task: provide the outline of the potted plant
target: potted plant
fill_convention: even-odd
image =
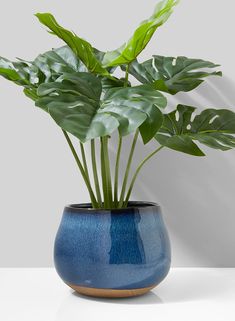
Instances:
[[[199,59],[192,59],[182,56],[175,58],[156,55],[144,62],[139,62],[137,58],[147,45],[155,31],[168,19],[178,1],[172,0],[165,0],[158,3],[152,16],[141,23],[127,43],[116,50],[109,52],[102,52],[92,47],[90,43],[59,25],[53,16],[48,13],[35,14],[40,22],[48,28],[50,32],[63,40],[67,45],[39,55],[35,60],[30,62],[22,60],[12,62],[4,58],[0,58],[0,74],[7,79],[23,87],[25,95],[33,100],[36,106],[48,113],[61,129],[74,157],[90,196],[90,203],[66,205],[56,238],[54,254],[56,268],[60,276],[71,287],[82,294],[110,297],[125,297],[143,294],[158,284],[167,275],[170,265],[170,248],[168,236],[158,204],[147,202],[130,201],[131,194],[138,175],[145,163],[164,148],[168,148],[195,156],[205,156],[197,142],[218,150],[228,150],[235,147],[235,115],[232,111],[224,109],[206,109],[199,114],[194,115],[196,108],[192,106],[178,105],[176,109],[168,113],[164,112],[167,102],[166,95],[174,95],[179,92],[188,92],[200,85],[206,76],[221,76],[221,71],[213,71],[218,65]],[[132,175],[131,170],[134,152],[139,136],[144,145],[155,139],[156,149],[141,161]],[[115,165],[110,163],[109,154],[109,142],[114,132],[118,133]],[[119,167],[120,157],[123,152],[127,155],[127,165],[121,182]],[[129,151],[123,150],[122,143],[126,136],[134,134]],[[91,166],[88,166],[85,144],[90,146]],[[131,85],[129,74],[139,81],[140,85]],[[123,77],[117,77],[116,69],[123,70]],[[75,140],[80,143],[80,155],[76,149]],[[97,155],[98,145],[100,149]]]

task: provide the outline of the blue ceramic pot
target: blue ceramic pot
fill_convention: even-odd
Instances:
[[[80,293],[93,296],[114,297],[123,297],[139,295],[147,292],[158,284],[164,279],[168,272],[170,267],[170,247],[168,235],[161,215],[160,208],[157,204],[144,202],[130,202],[128,208],[122,209],[105,210],[101,209],[91,209],[89,204],[70,205],[65,207],[61,223],[55,241],[54,254],[55,266],[58,273],[65,283]]]

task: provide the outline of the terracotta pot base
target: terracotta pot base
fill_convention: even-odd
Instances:
[[[118,298],[133,297],[142,295],[148,292],[156,286],[154,284],[154,286],[136,289],[119,290],[113,289],[103,289],[87,287],[83,287],[70,284],[67,285],[80,294],[88,296],[96,297],[113,298]]]

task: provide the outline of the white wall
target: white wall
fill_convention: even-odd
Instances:
[[[59,129],[47,115],[32,106],[31,102],[24,97],[19,88],[0,78],[0,103],[1,115],[0,138],[1,153],[0,162],[0,266],[52,266],[52,251],[53,241],[64,205],[73,202],[82,202],[87,200],[87,194],[68,149]],[[136,187],[133,198],[156,201],[162,204],[165,218],[169,229],[173,251],[173,266],[235,266],[235,208],[234,204],[235,176],[235,150],[224,153],[206,149],[208,157],[204,158],[195,158],[168,150],[164,150],[144,169]],[[69,27],[103,50],[116,48],[128,38],[137,24],[151,13],[156,0],[135,1],[115,0],[84,1],[8,0],[1,5],[0,34],[0,55],[12,59],[16,56],[28,59],[32,59],[39,53],[61,45],[59,40],[46,33],[32,14],[38,12],[52,12],[64,26]],[[167,24],[160,29],[143,55],[146,59],[150,54],[181,55],[201,58],[221,63],[224,77],[211,79],[194,92],[187,94],[179,94],[170,100],[170,107],[179,102],[197,106],[201,109],[205,107],[229,108],[234,109],[235,99],[234,34],[235,24],[234,15],[235,3],[230,0],[219,1],[209,0],[182,0]],[[141,142],[136,154],[136,160],[143,157]],[[146,152],[152,150],[153,144],[146,147]]]

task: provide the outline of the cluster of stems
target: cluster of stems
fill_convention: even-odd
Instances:
[[[101,209],[115,209],[127,207],[136,179],[140,171],[146,162],[159,151],[164,147],[161,146],[155,150],[141,161],[139,165],[136,169],[129,183],[129,179],[133,157],[136,145],[138,140],[139,130],[137,129],[133,138],[128,159],[120,193],[119,196],[119,171],[123,137],[119,134],[118,146],[115,165],[114,177],[114,181],[112,184],[112,179],[109,155],[109,148],[108,146],[110,137],[108,136],[100,137],[100,155],[102,190],[101,187],[97,168],[96,147],[96,143],[93,138],[90,142],[90,151],[94,184],[92,184],[88,167],[84,144],[80,142],[81,160],[80,159],[67,132],[63,130],[64,135],[71,150],[88,190],[91,202],[93,208]],[[124,87],[128,86],[128,73],[129,67],[127,65],[125,77]],[[94,185],[94,188],[91,186]]]
[[[138,137],[139,130],[137,130],[134,136],[130,151],[122,184],[122,187],[119,196],[119,169],[123,138],[119,134],[119,139],[115,165],[114,177],[114,181],[112,184],[112,179],[108,145],[109,141],[109,136],[100,137],[100,160],[102,188],[99,186],[101,186],[97,168],[96,145],[94,140],[90,140],[90,153],[94,185],[92,182],[88,167],[86,154],[83,143],[80,143],[81,157],[81,161],[67,132],[63,131],[66,139],[74,157],[79,169],[88,190],[91,202],[93,208],[114,209],[123,208],[127,207],[136,179],[140,171],[146,162],[164,147],[161,146],[155,150],[141,161],[137,167],[130,181],[129,179],[133,157]]]

